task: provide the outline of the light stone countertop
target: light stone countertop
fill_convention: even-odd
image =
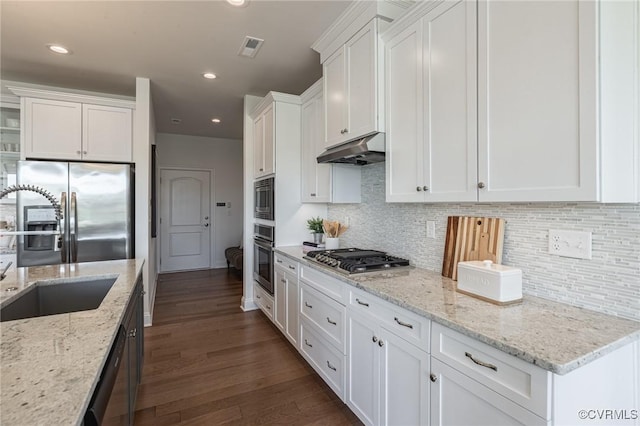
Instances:
[[[565,374],[635,340],[640,339],[640,323],[540,298],[525,295],[521,304],[498,306],[455,291],[456,282],[433,271],[416,268],[394,272],[375,272],[347,276],[323,266],[305,259],[301,247],[291,247],[276,247],[275,251],[305,265],[310,266],[349,284],[510,354],[554,373]]]
[[[72,281],[84,277],[118,277],[98,308],[93,310],[4,322],[0,323],[0,425],[69,425],[80,424],[101,372],[141,270],[144,260],[133,259],[98,262],[19,268],[8,272],[6,278],[0,282],[0,304],[6,303],[40,280]],[[15,286],[18,290],[10,292],[4,290]]]

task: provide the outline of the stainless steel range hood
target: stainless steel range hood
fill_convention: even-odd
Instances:
[[[385,160],[385,133],[376,133],[371,135],[357,139],[327,150],[317,157],[317,163],[336,163],[360,165],[365,165],[373,163],[382,162]]]

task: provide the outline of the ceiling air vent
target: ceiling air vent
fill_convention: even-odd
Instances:
[[[265,40],[254,37],[246,36],[242,44],[238,53],[239,55],[251,58],[255,57]]]

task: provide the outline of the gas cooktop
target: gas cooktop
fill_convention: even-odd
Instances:
[[[387,270],[394,268],[411,266],[408,260],[392,256],[382,251],[368,250],[364,250],[356,248],[346,248],[344,249],[311,251],[306,254],[306,258],[310,260],[324,265],[343,273],[351,274]]]

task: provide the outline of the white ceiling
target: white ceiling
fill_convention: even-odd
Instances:
[[[263,96],[270,90],[299,94],[321,77],[320,56],[309,47],[347,7],[350,1],[327,0],[321,1],[283,1],[251,0],[247,7],[236,8],[221,0],[199,1],[0,1],[0,69],[1,79],[130,96],[135,96],[135,77],[145,77],[151,80],[157,132],[225,138],[242,138],[243,95],[248,94]],[[253,60],[236,55],[246,35],[265,39],[264,45]],[[59,43],[71,49],[73,54],[65,56],[50,53],[44,46],[49,43]],[[200,74],[207,71],[215,72],[220,78],[206,81]],[[215,125],[210,121],[213,116],[221,118],[222,122]],[[180,125],[170,123],[172,118],[183,119]]]

